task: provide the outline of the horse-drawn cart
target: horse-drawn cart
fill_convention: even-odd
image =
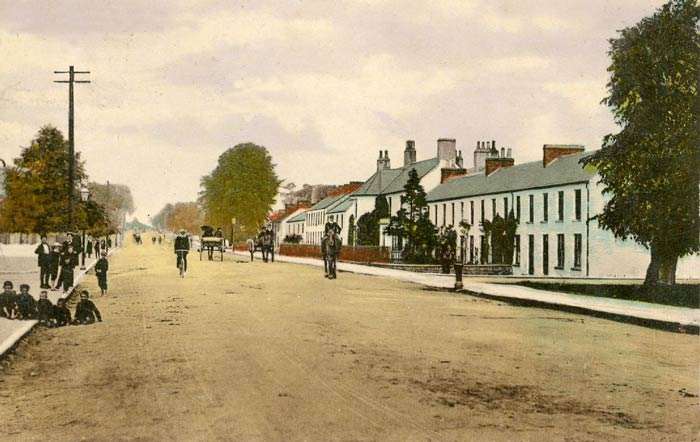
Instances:
[[[202,258],[205,249],[207,252],[209,260],[213,260],[213,253],[218,252],[220,256],[220,261],[223,261],[223,259],[225,248],[224,239],[220,237],[214,236],[204,236],[201,240],[201,244],[199,249],[200,255],[200,262]]]

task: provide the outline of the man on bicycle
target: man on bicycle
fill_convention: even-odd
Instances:
[[[180,268],[181,259],[183,263],[183,269],[186,273],[187,269],[187,255],[189,251],[190,247],[190,242],[185,229],[180,229],[176,238],[174,242],[174,249],[177,256],[176,266]]]

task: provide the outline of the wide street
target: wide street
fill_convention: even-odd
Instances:
[[[185,280],[178,277],[170,244],[152,245],[148,236],[140,247],[130,243],[111,258],[110,293],[92,296],[105,321],[93,326],[35,330],[0,366],[0,440],[5,441],[601,441],[699,441],[697,336],[670,333],[583,316],[532,308],[515,307],[494,301],[433,290],[380,277],[340,273],[337,280],[326,280],[318,268],[294,264],[250,262],[239,256],[226,255],[224,261],[200,261],[197,252],[190,255],[190,269]],[[94,275],[83,286],[99,294]]]

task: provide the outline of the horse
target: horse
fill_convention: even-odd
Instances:
[[[323,239],[321,243],[321,250],[324,262],[324,267],[325,277],[332,279],[337,279],[336,268],[336,264],[342,245],[341,240],[335,232],[330,231]]]
[[[262,253],[264,263],[269,261],[274,262],[274,248],[273,235],[270,233],[264,233],[259,239],[259,243],[260,249]]]

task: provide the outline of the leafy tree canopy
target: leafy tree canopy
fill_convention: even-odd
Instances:
[[[618,238],[630,238],[651,249],[651,262],[647,271],[646,283],[654,283],[660,278],[667,282],[675,282],[675,269],[678,258],[700,249],[700,222],[698,218],[698,192],[700,181],[700,103],[698,97],[698,80],[700,76],[700,38],[698,31],[700,8],[694,0],[673,0],[636,25],[621,31],[619,38],[610,40],[612,63],[608,69],[611,75],[607,88],[610,95],[602,101],[610,107],[622,131],[605,136],[602,149],[583,161],[598,168],[604,193],[611,196],[602,213],[596,217],[602,227],[609,230]]]
[[[207,223],[214,226],[229,226],[234,217],[240,229],[236,229],[237,234],[246,235],[241,231],[255,232],[263,225],[274,203],[281,182],[276,175],[271,157],[266,148],[250,143],[244,143],[227,150],[219,157],[217,166],[211,174],[202,178],[201,183],[203,189],[200,195],[200,202],[205,211]]]
[[[202,233],[200,229],[204,221],[204,214],[198,203],[194,202],[179,202],[174,205],[173,209],[169,214],[166,220],[166,228],[176,233],[180,229],[184,229],[190,234],[198,235]]]
[[[59,130],[49,125],[41,128],[28,147],[23,148],[20,157],[14,160],[15,167],[9,168],[6,178],[6,197],[0,209],[0,228],[5,231],[44,233],[62,231],[73,226],[68,226],[68,201],[71,191],[75,196],[75,201],[79,201],[77,183],[86,179],[84,164],[77,152],[75,156],[75,181],[73,189],[70,188],[68,177],[69,156],[67,142]]]

